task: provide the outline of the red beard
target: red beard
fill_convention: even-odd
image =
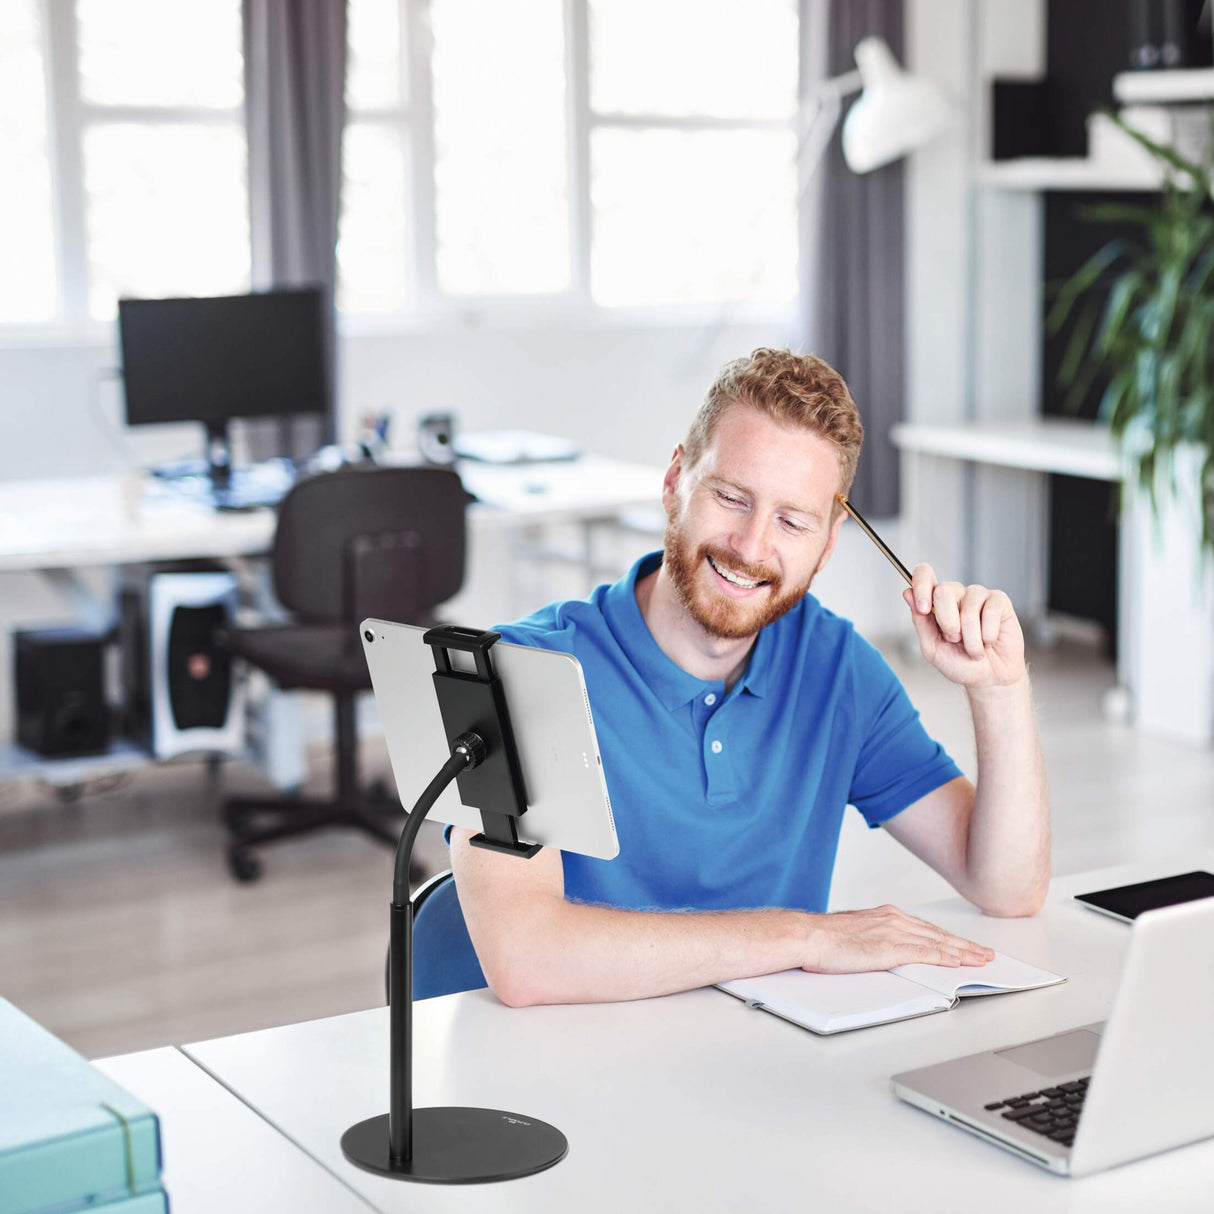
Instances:
[[[812,576],[802,585],[783,591],[783,580],[775,571],[741,561],[726,550],[712,544],[702,544],[693,554],[679,524],[671,517],[665,530],[663,562],[679,601],[697,623],[710,635],[721,639],[738,640],[753,636],[796,606],[808,591]],[[710,556],[719,564],[751,580],[767,582],[766,592],[755,602],[735,600],[697,584],[697,579]]]

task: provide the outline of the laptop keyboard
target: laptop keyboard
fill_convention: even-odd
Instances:
[[[990,1103],[984,1106],[987,1111],[1003,1110],[1002,1116],[1067,1147],[1071,1146],[1090,1079],[1085,1077],[1074,1081]]]

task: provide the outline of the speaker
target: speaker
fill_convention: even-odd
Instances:
[[[232,657],[222,645],[222,632],[234,622],[237,600],[237,578],[227,571],[150,572],[125,585],[120,596],[123,683],[125,698],[125,724],[129,734],[159,759],[196,750],[236,754],[244,748],[244,706],[242,689],[234,678]]]
[[[20,630],[14,633],[17,734],[18,743],[30,750],[49,757],[100,753],[109,748],[111,733],[110,713],[104,694],[104,636],[76,628]]]

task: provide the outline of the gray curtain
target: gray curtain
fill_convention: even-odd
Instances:
[[[841,152],[840,123],[814,176],[806,184],[802,204],[802,347],[825,358],[844,376],[859,407],[867,433],[853,492],[858,508],[875,518],[897,515],[899,508],[898,458],[888,432],[903,417],[905,376],[903,206],[903,169],[901,161],[861,176],[848,170]],[[854,46],[862,37],[872,34],[885,39],[900,62],[904,62],[903,0],[802,0],[802,97],[819,80],[855,70]]]
[[[336,246],[340,183],[346,49],[346,0],[243,0],[243,35],[248,143],[253,280],[255,288],[321,285],[328,298],[326,341],[330,381],[330,413],[324,418],[247,423],[246,435],[251,457],[310,454],[323,442],[334,441],[336,402],[336,331],[333,298],[336,279]]]

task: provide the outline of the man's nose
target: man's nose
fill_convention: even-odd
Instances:
[[[739,521],[733,536],[733,545],[738,555],[750,565],[761,565],[766,563],[769,556],[766,520],[757,512],[752,512]]]

